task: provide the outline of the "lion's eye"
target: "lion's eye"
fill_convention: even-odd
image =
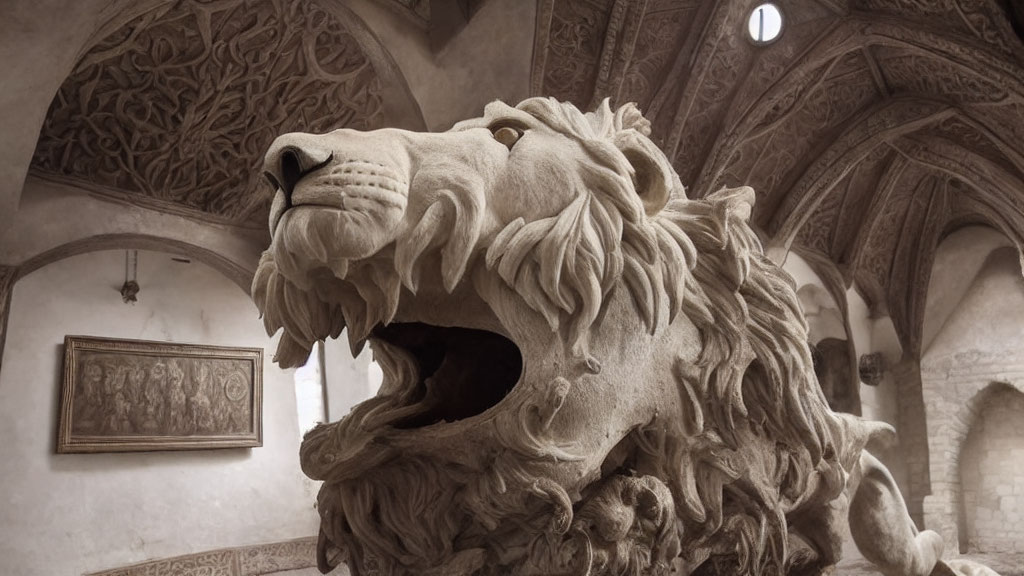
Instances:
[[[513,147],[524,134],[524,129],[515,126],[505,125],[498,125],[489,127],[495,140],[501,143],[511,150]]]

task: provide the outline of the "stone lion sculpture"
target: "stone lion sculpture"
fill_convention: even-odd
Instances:
[[[253,283],[253,296],[271,335],[283,328],[276,359],[283,367],[302,365],[315,341],[346,332],[355,355],[368,339],[386,376],[380,391],[339,422],[318,426],[303,439],[300,464],[307,475],[323,482],[317,504],[322,521],[317,561],[324,573],[344,560],[355,575],[426,575],[681,574],[710,575],[823,574],[840,559],[842,531],[847,523],[861,552],[887,575],[954,574],[940,559],[943,541],[934,531],[917,531],[887,469],[863,449],[870,439],[892,436],[892,428],[830,411],[814,377],[804,322],[789,277],[767,259],[747,222],[755,196],[750,188],[725,189],[701,199],[689,199],[668,160],[648,137],[650,125],[632,104],[613,111],[606,102],[590,114],[552,99],[532,98],[514,107],[497,102],[445,133],[421,134],[392,129],[284,135],[266,153],[265,173],[277,190],[270,221],[273,243],[263,256]]]

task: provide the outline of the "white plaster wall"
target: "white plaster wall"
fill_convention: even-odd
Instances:
[[[124,251],[84,254],[46,266],[20,280],[15,286],[0,379],[0,548],[0,575],[75,575],[147,560],[218,548],[306,537],[316,534],[318,519],[313,507],[315,486],[302,475],[298,465],[299,434],[292,371],[283,371],[270,363],[276,342],[266,337],[255,306],[237,285],[204,265],[174,263],[167,254],[140,251],[138,273],[141,288],[138,305],[123,304],[117,291],[124,278]],[[63,339],[66,334],[106,336],[207,344],[265,347],[263,427],[263,448],[183,452],[70,455],[54,454]]]
[[[372,354],[368,344],[357,357],[353,358],[348,343],[347,332],[342,332],[338,339],[328,340],[324,343],[324,363],[327,406],[326,415],[328,421],[335,422],[348,414],[352,407],[375,394],[376,390],[371,388],[368,372]]]
[[[922,334],[922,349],[926,352],[944,325],[956,311],[960,302],[964,298],[990,253],[997,248],[1011,246],[1010,241],[1002,234],[990,228],[974,226],[959,230],[944,239],[936,252],[928,288]]]
[[[946,355],[972,350],[990,353],[998,351],[1016,351],[1024,348],[1024,281],[1016,250],[1010,246],[991,251],[987,258],[982,257],[978,272],[972,275],[973,282],[966,289],[922,356],[922,364],[927,363]],[[974,263],[964,263],[974,267]]]

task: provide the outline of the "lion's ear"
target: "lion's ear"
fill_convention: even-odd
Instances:
[[[681,186],[679,179],[667,158],[650,139],[633,129],[618,131],[613,140],[634,170],[633,179],[634,187],[644,206],[645,212],[650,216],[660,211],[668,201],[674,189]]]

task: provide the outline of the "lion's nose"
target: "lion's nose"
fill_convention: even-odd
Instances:
[[[282,190],[289,198],[298,182],[305,176],[327,165],[333,158],[333,154],[326,150],[280,142],[280,137],[268,151],[264,160],[264,175],[273,186]]]

